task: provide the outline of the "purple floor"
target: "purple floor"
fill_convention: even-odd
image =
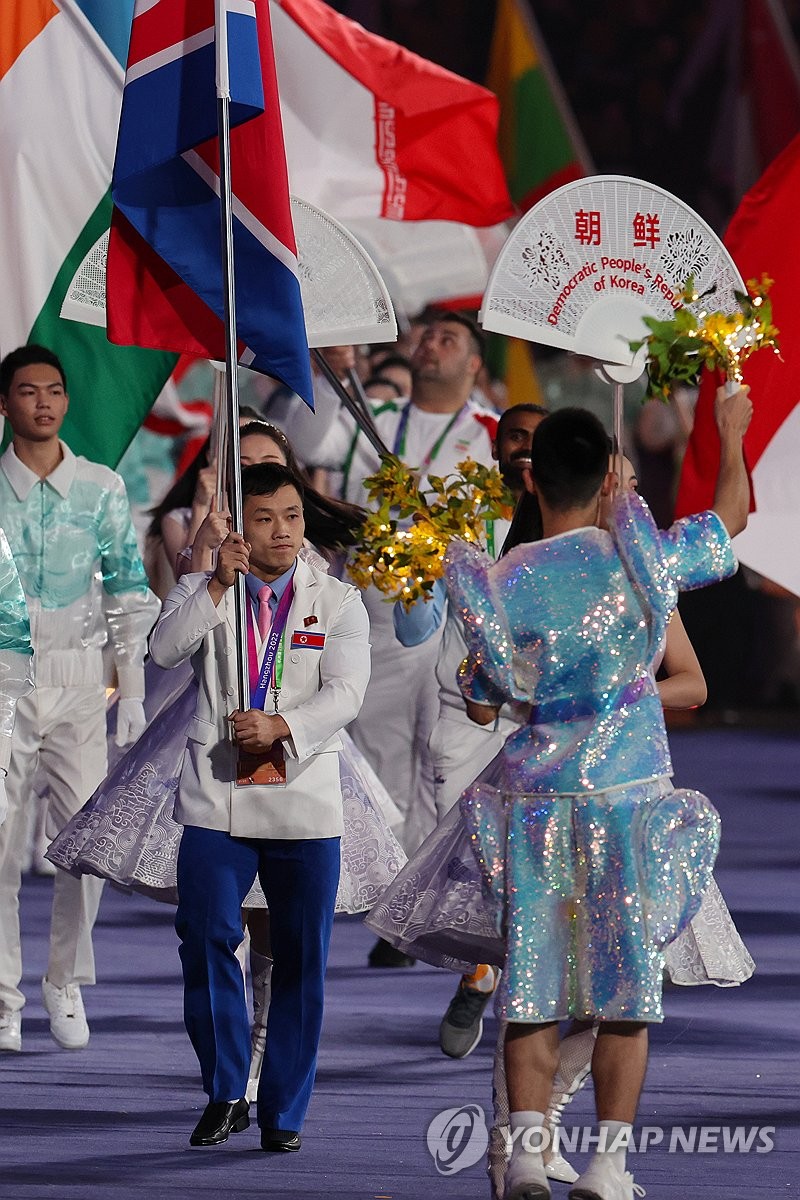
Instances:
[[[99,985],[84,992],[93,1036],[86,1051],[67,1053],[52,1043],[40,999],[50,882],[28,877],[22,895],[26,994],[22,1054],[0,1056],[0,1198],[14,1200],[44,1197],[148,1200],[261,1195],[393,1200],[489,1197],[481,1163],[446,1177],[438,1174],[424,1137],[429,1123],[439,1111],[475,1103],[489,1113],[493,1019],[476,1053],[460,1063],[443,1058],[436,1043],[437,1025],[454,986],[454,977],[418,964],[413,970],[377,971],[364,967],[371,939],[356,918],[336,922],[329,974],[326,1020],[317,1084],[300,1154],[288,1158],[262,1155],[254,1127],[217,1149],[190,1150],[186,1140],[204,1102],[192,1053],[182,1027],[178,961],[170,908],[106,889],[96,934]],[[665,1129],[664,1143],[628,1159],[651,1200],[743,1200],[755,1196],[796,1195],[800,1190],[800,955],[800,856],[797,830],[800,813],[800,738],[761,731],[718,730],[675,734],[676,782],[698,787],[712,797],[723,816],[723,844],[717,879],[758,966],[756,977],[739,989],[683,989],[667,994],[667,1022],[655,1030],[639,1125]],[[775,1141],[770,1153],[668,1152],[672,1130],[699,1126],[769,1128],[754,1144]],[[566,1124],[585,1125],[591,1116],[591,1088],[577,1098]],[[566,1185],[553,1184],[554,1200],[566,1199]],[[707,1145],[722,1144],[723,1134],[706,1133]]]

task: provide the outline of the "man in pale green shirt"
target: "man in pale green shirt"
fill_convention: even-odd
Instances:
[[[40,766],[49,784],[49,824],[58,832],[83,805],[106,775],[106,700],[103,646],[111,645],[120,694],[117,716],[117,744],[132,743],[145,729],[143,660],[147,635],[158,613],[158,604],[148,587],[122,479],[107,467],[76,456],[58,436],[69,403],[64,371],[57,357],[44,347],[30,345],[11,352],[0,364],[0,408],[14,435],[0,462],[0,511],[28,608],[35,659],[36,691],[18,702],[7,779],[8,817],[0,829],[0,1031],[0,1050],[21,1049],[22,971],[18,901],[26,833],[25,807],[31,802],[31,781]],[[55,878],[48,965],[41,988],[53,1038],[64,1048],[79,1049],[90,1039],[79,985],[95,981],[91,935],[103,881],[89,875],[78,880],[60,871]]]

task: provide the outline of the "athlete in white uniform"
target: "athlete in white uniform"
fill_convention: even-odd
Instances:
[[[59,360],[46,348],[30,345],[9,353],[0,365],[0,408],[13,430],[13,441],[0,460],[0,511],[29,609],[35,660],[36,692],[18,702],[7,782],[9,815],[0,829],[0,1017],[15,1028],[17,1038],[7,1049],[19,1049],[20,1013],[26,1000],[19,988],[22,972],[18,902],[26,834],[25,808],[37,765],[41,765],[50,788],[50,817],[59,831],[87,800],[106,773],[106,703],[102,647],[111,643],[120,693],[116,736],[120,746],[135,741],[145,728],[143,663],[147,635],[158,613],[158,601],[149,590],[122,478],[106,467],[76,456],[58,436],[68,405],[65,376]],[[64,1048],[82,1048],[89,1036],[79,984],[95,982],[91,935],[103,881],[88,876],[79,881],[61,872],[55,878],[47,972],[42,985],[52,1036]]]
[[[439,687],[439,714],[428,741],[434,772],[434,794],[437,822],[443,818],[464,790],[496,756],[509,733],[528,717],[519,705],[505,704],[493,724],[479,726],[469,719],[457,681],[459,669],[467,654],[460,617],[448,607],[444,584],[436,584],[434,601],[416,604],[407,612],[399,602],[394,607],[395,633],[403,645],[427,645],[443,626],[435,671]],[[450,1057],[463,1058],[473,1051],[482,1037],[484,1009],[495,989],[499,972],[489,964],[479,964],[473,973],[463,976],[440,1025],[440,1047]],[[500,418],[492,451],[505,481],[518,502],[526,495],[521,471],[529,467],[532,435],[547,411],[536,404],[520,404],[505,411]],[[498,520],[489,527],[487,548],[494,558],[499,557],[511,523]],[[530,523],[528,514],[519,510],[515,519]],[[536,505],[530,498],[522,504]]]
[[[433,646],[404,647],[395,639],[391,605],[373,588],[363,595],[371,623],[374,668],[362,710],[349,732],[401,809],[405,820],[399,837],[407,854],[414,850],[436,823],[433,771],[427,747],[439,706]],[[403,462],[418,470],[424,486],[429,474],[445,476],[467,457],[489,466],[497,416],[471,396],[483,357],[483,332],[462,314],[444,313],[427,327],[412,360],[413,384],[410,399],[381,403],[374,408],[375,423],[384,442]],[[318,389],[316,415],[295,404],[279,417],[301,461],[341,472],[341,497],[358,504],[367,500],[362,480],[378,469],[380,459],[348,413],[340,409],[324,386]]]

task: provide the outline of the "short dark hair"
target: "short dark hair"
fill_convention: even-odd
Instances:
[[[603,425],[593,413],[583,409],[570,407],[559,410],[544,419],[534,433],[531,452],[532,472],[537,491],[548,506],[557,511],[566,511],[588,503],[598,491],[608,471],[608,438]]]
[[[370,355],[371,360],[378,357],[379,352],[384,352],[378,361],[376,374],[379,376],[384,367],[400,367],[406,370],[411,370],[411,364],[410,359],[406,356],[395,352],[390,349],[387,352],[387,347],[385,345],[374,347]]]
[[[466,313],[454,310],[449,310],[442,312],[433,312],[427,325],[434,325],[445,322],[460,324],[467,329],[469,333],[473,352],[479,355],[482,364],[485,360],[486,350],[486,337],[479,325]]]
[[[380,375],[376,375],[371,377],[364,382],[363,387],[365,391],[368,387],[379,385],[388,387],[394,390],[395,394],[398,398],[402,398],[403,394],[403,390],[395,380],[384,377]],[[382,362],[381,366],[385,365]]]
[[[65,371],[59,358],[49,349],[37,344],[27,344],[8,353],[0,363],[0,394],[8,396],[16,371],[27,366],[38,364],[45,364],[54,368],[59,372],[65,392],[67,391],[67,383]]]
[[[499,418],[495,437],[495,441],[499,441],[502,435],[506,424],[512,419],[514,415],[523,412],[538,415],[545,417],[549,415],[549,410],[544,406],[530,402],[525,402],[513,405],[502,412]]]
[[[248,466],[242,469],[241,474],[242,496],[267,496],[272,495],[283,486],[292,486],[298,492],[301,502],[304,500],[304,486],[302,481],[289,467],[275,463],[263,463]]]

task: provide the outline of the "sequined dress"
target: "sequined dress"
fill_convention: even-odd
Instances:
[[[397,949],[432,965],[464,972],[471,971],[478,960],[502,968],[505,955],[504,942],[486,900],[467,827],[456,802],[415,853],[366,918],[366,924]],[[683,986],[712,985],[722,987],[738,986],[752,976],[756,966],[734,923],[716,881],[712,878],[702,897],[698,913],[665,949],[665,978],[672,984]],[[664,653],[663,645],[650,669],[653,682]],[[523,708],[518,709],[517,723],[522,720]]]
[[[493,906],[487,899],[469,834],[458,803],[454,805],[375,904],[365,922],[374,932],[405,953],[437,967],[468,973],[479,962],[503,967],[506,947]],[[700,909],[690,922],[665,948],[665,979],[680,986],[712,985],[731,988],[751,977],[756,966],[737,930],[714,878],[702,894]]]
[[[494,705],[508,699],[533,703],[531,722],[510,735],[501,753],[461,798],[460,804],[491,909],[494,932],[506,937],[506,957],[497,1014],[508,1020],[539,1023],[568,1017],[652,1021],[662,1020],[661,987],[665,946],[690,922],[710,881],[719,835],[719,821],[711,804],[697,792],[672,789],[669,753],[661,705],[649,671],[680,589],[702,586],[728,576],[736,567],[727,533],[713,512],[679,522],[666,534],[659,534],[641,498],[627,494],[616,501],[609,531],[581,529],[517,549],[494,565],[465,543],[452,545],[446,573],[451,600],[464,617],[471,666],[461,684],[467,698]]]

